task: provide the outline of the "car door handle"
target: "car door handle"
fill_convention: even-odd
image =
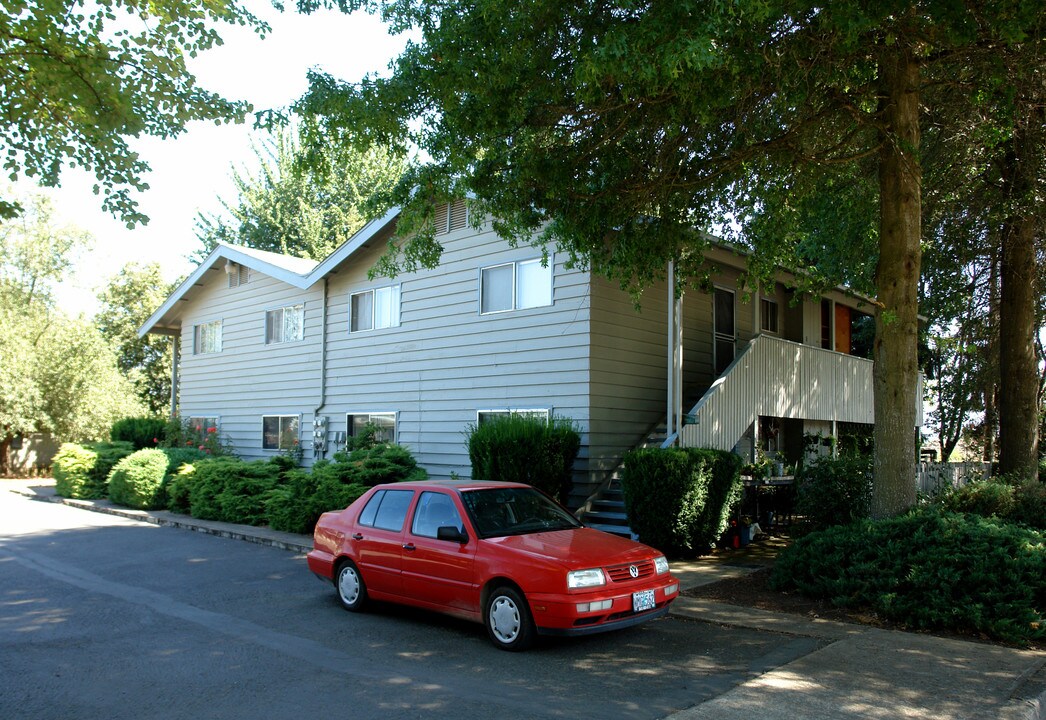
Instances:
[[[412,543],[407,543],[402,546],[404,550],[412,552],[416,549],[414,544]]]
[[[362,540],[364,536],[360,533],[356,533],[352,535],[352,539],[357,540]]]

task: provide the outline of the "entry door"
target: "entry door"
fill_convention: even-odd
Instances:
[[[735,353],[736,328],[735,313],[735,293],[727,289],[716,287],[714,291],[714,357],[715,375],[720,375],[734,359]]]

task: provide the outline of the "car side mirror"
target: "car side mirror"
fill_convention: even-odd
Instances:
[[[437,539],[455,542],[462,544],[467,543],[469,539],[467,533],[463,533],[458,527],[452,526],[440,526],[437,530]]]

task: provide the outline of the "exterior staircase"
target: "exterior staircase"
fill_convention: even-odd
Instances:
[[[615,473],[611,481],[599,495],[588,504],[590,508],[581,513],[579,518],[586,526],[613,534],[635,539],[635,535],[629,526],[620,481]]]

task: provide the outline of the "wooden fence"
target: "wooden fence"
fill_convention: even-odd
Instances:
[[[924,462],[917,465],[917,492],[933,497],[948,487],[958,487],[970,481],[987,477],[990,473],[990,463],[978,462],[944,463],[932,463]]]

